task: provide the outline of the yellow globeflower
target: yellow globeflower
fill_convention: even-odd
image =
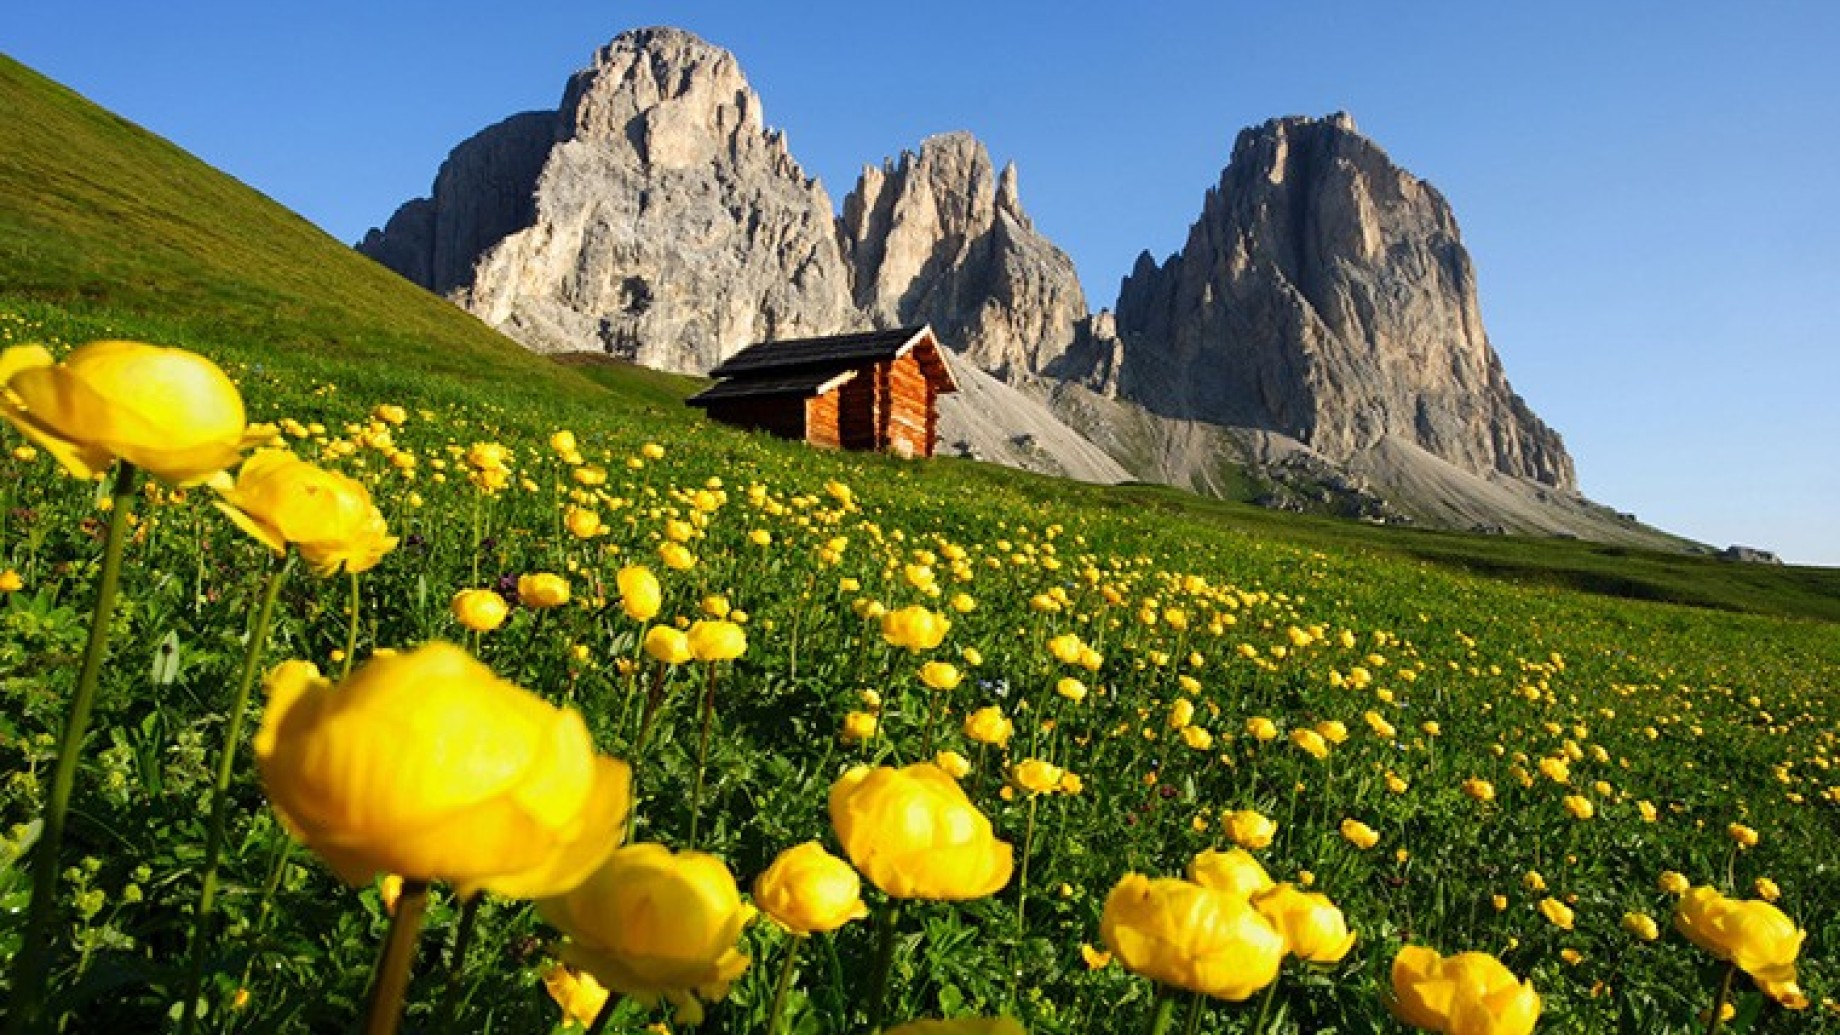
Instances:
[[[911,651],[929,650],[939,646],[952,623],[946,618],[919,605],[914,605],[881,615],[881,628],[884,638],[892,645],[906,648]]]
[[[547,991],[563,1012],[563,1021],[585,1028],[590,1027],[605,1004],[610,992],[591,974],[577,971],[558,962],[543,973],[543,980]]]
[[[1291,732],[1290,737],[1292,744],[1318,760],[1327,759],[1330,749],[1324,737],[1313,729],[1296,729]]]
[[[1795,962],[1807,933],[1772,904],[1758,900],[1730,900],[1709,886],[1691,888],[1676,905],[1675,926],[1689,940],[1718,959],[1732,962],[1751,976],[1763,991],[1794,1009],[1807,1002],[1796,985]]]
[[[463,627],[475,632],[490,632],[502,625],[509,613],[509,607],[502,595],[490,589],[466,589],[458,592],[452,600],[451,611]]]
[[[1760,840],[1758,832],[1753,828],[1734,822],[1728,826],[1727,831],[1730,838],[1740,849],[1748,849],[1756,846]]]
[[[1574,818],[1580,820],[1588,820],[1594,817],[1595,811],[1593,803],[1582,795],[1566,795],[1563,804],[1567,812]]]
[[[1069,677],[1063,677],[1056,682],[1055,692],[1060,696],[1075,703],[1082,701],[1088,695],[1088,688],[1079,680]]]
[[[697,661],[706,662],[731,661],[741,657],[747,650],[747,639],[744,631],[735,623],[727,621],[697,621],[690,626],[686,637],[692,654]]]
[[[679,571],[688,570],[696,566],[697,560],[694,554],[679,543],[671,542],[665,542],[659,546],[658,553],[661,560],[668,568]]]
[[[1326,895],[1300,891],[1294,884],[1284,883],[1256,896],[1253,901],[1256,908],[1284,936],[1287,952],[1309,963],[1332,964],[1343,959],[1354,945],[1357,936],[1348,930],[1342,912]]]
[[[1189,879],[1201,885],[1245,898],[1267,891],[1274,887],[1274,883],[1261,864],[1246,851],[1237,848],[1224,852],[1213,849],[1204,850],[1191,860],[1188,870]]]
[[[1169,728],[1177,730],[1183,729],[1192,723],[1195,711],[1195,707],[1193,701],[1185,697],[1178,697],[1172,704],[1166,719]]]
[[[946,1020],[918,1020],[899,1025],[886,1031],[884,1035],[1027,1035],[1026,1030],[1015,1020],[1005,1017],[991,1018],[957,1018]]]
[[[1370,827],[1360,821],[1350,818],[1345,818],[1340,825],[1340,832],[1344,838],[1356,847],[1363,850],[1370,849],[1376,845],[1380,839],[1379,834]]]
[[[641,622],[648,621],[657,615],[662,603],[662,592],[659,582],[648,568],[634,565],[621,568],[616,577],[616,584],[619,590],[622,610],[632,620]]]
[[[1479,778],[1471,777],[1463,781],[1462,790],[1465,795],[1478,802],[1487,803],[1493,801],[1495,797],[1495,788],[1490,782]]]
[[[742,903],[733,875],[717,857],[694,851],[675,853],[660,844],[636,844],[613,852],[604,864],[571,892],[539,901],[538,914],[569,936],[559,952],[564,960],[595,975],[605,985],[651,1008],[662,998],[673,1002],[683,1023],[698,1023],[703,1015],[698,997],[712,1001],[726,996],[729,984],[745,971],[750,961],[737,950],[740,933],[756,911]]]
[[[935,756],[934,763],[949,775],[956,779],[961,779],[971,772],[971,764],[965,757],[957,752],[949,750],[941,750]]]
[[[926,686],[935,690],[952,690],[962,681],[962,674],[954,665],[945,662],[933,661],[923,665],[919,672],[920,681]]]
[[[694,655],[687,636],[682,631],[666,626],[655,626],[648,630],[642,641],[643,648],[649,656],[667,665],[681,665],[693,659]]]
[[[552,573],[535,573],[520,576],[517,583],[518,601],[525,606],[538,609],[554,608],[567,603],[570,598],[570,585],[565,577]]]
[[[597,512],[583,507],[570,507],[565,513],[564,520],[565,526],[571,534],[580,539],[589,539],[607,531],[607,527]]]
[[[964,724],[964,731],[967,737],[976,742],[1000,747],[1006,744],[1014,733],[1013,722],[1003,715],[998,706],[988,706],[969,713]]]
[[[872,713],[861,711],[850,711],[845,716],[840,734],[846,741],[859,742],[868,740],[876,735],[879,724],[877,717]]]
[[[1657,880],[1657,887],[1666,894],[1683,895],[1691,888],[1689,879],[1676,871],[1668,870],[1661,873]]]
[[[119,457],[168,483],[194,485],[234,464],[244,448],[271,437],[268,429],[249,430],[239,391],[221,369],[200,355],[136,342],[104,340],[79,346],[60,363],[38,345],[13,346],[0,353],[0,414],[77,477],[91,477]]]
[[[7,593],[16,592],[24,588],[25,584],[23,579],[15,569],[7,569],[0,573],[0,592]]]
[[[1085,646],[1076,634],[1068,633],[1051,638],[1047,645],[1050,653],[1058,660],[1067,664],[1078,664],[1081,652]]]
[[[1625,913],[1621,921],[1621,926],[1624,931],[1641,940],[1651,942],[1657,940],[1659,936],[1658,926],[1653,918],[1644,913],[1631,911]]]
[[[1530,981],[1522,982],[1492,955],[1470,951],[1446,958],[1429,948],[1407,945],[1396,955],[1391,974],[1392,994],[1386,1005],[1398,1020],[1424,1030],[1455,1035],[1530,1035],[1541,1011],[1541,1002]]]
[[[1015,1020],[1005,1017],[991,1018],[958,1018],[946,1020],[918,1020],[899,1025],[886,1031],[884,1035],[1027,1035],[1026,1030]]]
[[[366,883],[377,873],[453,881],[467,890],[482,888],[517,898],[556,894],[584,878],[618,843],[630,801],[630,769],[624,762],[596,755],[580,713],[557,708],[498,677],[455,645],[434,642],[407,653],[378,654],[336,687],[304,661],[279,666],[268,680],[269,702],[254,742],[258,769],[269,797],[288,827],[350,884]]]
[[[831,822],[852,863],[873,883],[891,897],[957,901],[990,896],[1010,882],[1013,862],[1013,846],[995,838],[989,820],[973,805],[955,779],[931,763],[916,763],[900,769],[858,766],[844,773],[831,788],[828,805]]]
[[[868,911],[860,896],[860,878],[847,862],[830,854],[815,840],[784,850],[754,882],[754,900],[762,911],[793,934],[804,935],[834,931],[850,921],[867,917]]]
[[[1274,722],[1268,718],[1262,717],[1254,717],[1247,720],[1245,728],[1247,733],[1256,740],[1262,742],[1268,742],[1275,739],[1279,732]]]
[[[1033,794],[1051,793],[1058,789],[1065,770],[1041,759],[1029,758],[1011,768],[1011,778],[1016,785]]]
[[[242,464],[232,485],[222,491],[216,506],[243,530],[281,556],[291,542],[318,575],[332,575],[342,569],[354,573],[369,570],[398,543],[389,533],[383,516],[373,504],[368,490],[354,479],[301,460],[284,450],[258,450]]]
[[[1122,966],[1140,975],[1165,984],[1236,1002],[1244,1001],[1276,979],[1285,951],[1285,938],[1244,897],[1177,878],[1151,878],[1128,872],[1107,896],[1101,920],[1101,936]]]
[[[1541,900],[1538,907],[1543,916],[1552,924],[1560,929],[1569,931],[1574,929],[1575,917],[1574,911],[1564,903],[1552,897],[1548,897]]]
[[[1269,846],[1277,830],[1277,823],[1253,809],[1240,809],[1226,816],[1226,828],[1230,838],[1241,848],[1256,850]]]

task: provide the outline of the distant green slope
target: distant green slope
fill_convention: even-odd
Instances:
[[[258,413],[299,412],[314,382],[336,383],[347,399],[392,400],[433,407],[445,401],[487,402],[511,425],[532,429],[598,420],[633,426],[685,427],[696,418],[679,403],[698,382],[586,356],[559,363],[531,354],[456,307],[406,282],[247,186],[4,56],[0,58],[0,345],[44,337],[71,343],[111,334],[184,345],[238,365]],[[965,462],[901,465],[892,461],[835,458],[775,443],[762,445],[820,470],[862,469],[915,478],[940,490],[970,491],[1048,505],[1161,515],[1185,535],[1246,534],[1327,550],[1407,558],[1510,581],[1597,594],[1840,621],[1840,570],[1743,565],[1575,542],[1407,530],[1272,512],[1151,486],[1096,488]]]

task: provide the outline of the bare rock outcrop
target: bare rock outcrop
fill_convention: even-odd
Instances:
[[[655,28],[625,33],[597,53],[591,66],[572,77],[539,155],[541,116],[520,116],[463,144],[443,168],[432,199],[412,201],[359,248],[412,279],[456,299],[484,321],[537,351],[600,351],[660,369],[700,373],[753,341],[835,333],[858,325],[836,239],[832,203],[820,184],[804,175],[779,133],[764,127],[761,105],[731,54],[679,29]]]
[[[1036,230],[1021,206],[1016,168],[1012,163],[997,174],[984,144],[965,132],[928,137],[917,151],[863,170],[855,189],[845,198],[838,234],[850,269],[854,303],[876,327],[930,323],[942,338],[979,367],[999,377],[1015,380],[1043,371],[1073,345],[1088,309],[1071,259]]]
[[[1466,471],[1508,475],[1568,490],[1576,488],[1573,464],[1558,435],[1538,419],[1510,387],[1481,323],[1474,272],[1448,205],[1434,188],[1401,169],[1340,114],[1324,119],[1284,118],[1241,132],[1218,186],[1210,190],[1183,250],[1159,266],[1146,252],[1122,285],[1116,320],[1122,347],[1105,356],[1109,365],[1072,372],[1103,392],[1138,403],[1162,416],[1278,432],[1343,463],[1389,439],[1403,440]]]

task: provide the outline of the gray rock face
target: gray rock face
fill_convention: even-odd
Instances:
[[[462,145],[443,168],[432,199],[411,202],[359,248],[419,283],[449,295],[489,324],[537,351],[600,351],[660,369],[700,373],[752,341],[836,333],[858,325],[834,231],[832,205],[822,186],[802,173],[780,134],[763,128],[761,106],[732,55],[680,30],[660,28],[625,33],[595,55],[593,65],[571,78],[559,113],[516,117]]]
[[[997,175],[984,145],[967,132],[930,137],[916,154],[909,151],[877,168],[865,167],[855,189],[845,198],[839,232],[843,254],[850,267],[854,304],[879,328],[930,322],[941,337],[986,371],[1012,380],[1044,370],[1075,343],[1079,324],[1087,317],[1086,301],[1071,260],[1036,230],[1021,207],[1016,170],[1012,163]]]
[[[1403,439],[1467,471],[1502,473],[1565,489],[1575,488],[1574,466],[1561,441],[1512,391],[1483,329],[1472,268],[1448,205],[1435,189],[1398,168],[1342,114],[1325,119],[1285,118],[1242,132],[1218,186],[1210,191],[1183,250],[1159,266],[1146,252],[1123,284],[1116,312],[1121,348],[1093,349],[1081,374],[1086,382],[1164,416],[1273,431],[1296,439],[1333,460],[1346,460],[1389,439]]]

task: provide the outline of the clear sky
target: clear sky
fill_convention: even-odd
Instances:
[[[1735,542],[1775,549],[1794,562],[1840,565],[1840,74],[1840,3],[1706,0],[1491,3],[1474,0],[1103,3],[658,3],[319,2],[69,2],[14,5],[0,25],[0,49],[236,175],[349,243],[429,186],[444,154],[464,137],[514,112],[556,106],[566,78],[620,30],[651,24],[677,24],[733,51],[799,160],[840,202],[861,165],[900,153],[931,133],[966,128],[1019,167],[1022,201],[1039,228],[1074,257],[1093,307],[1109,306],[1137,252],[1178,250],[1239,129],[1278,115],[1350,111],[1365,134],[1450,199],[1479,272],[1484,320],[1515,387],[1566,438],[1587,494],[1660,526],[1720,546]]]

